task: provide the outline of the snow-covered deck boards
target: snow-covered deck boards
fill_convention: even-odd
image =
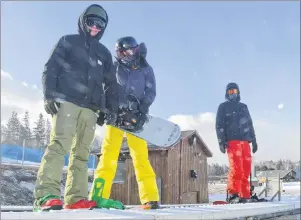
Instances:
[[[285,202],[261,203],[238,204],[232,205],[195,205],[191,206],[181,205],[165,205],[165,209],[151,210],[136,210],[132,209],[128,210],[101,209],[87,210],[66,210],[46,212],[30,212],[32,207],[26,207],[2,206],[1,219],[22,219],[26,220],[39,219],[110,219],[226,219],[264,215],[280,212],[287,212],[293,210],[300,209],[300,201],[287,201]],[[10,210],[12,212],[6,212]],[[26,212],[22,212],[23,209]]]

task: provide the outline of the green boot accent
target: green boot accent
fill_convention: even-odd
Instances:
[[[117,200],[107,199],[102,198],[103,191],[105,182],[106,181],[102,178],[95,178],[93,182],[91,191],[89,196],[90,200],[94,201],[97,203],[97,207],[100,208],[110,208],[121,209],[125,209],[123,203]]]
[[[97,201],[98,198],[102,198],[103,191],[105,182],[106,181],[102,178],[98,178],[94,179],[92,186],[91,191],[89,194],[89,199],[95,201]]]
[[[33,212],[45,211],[54,210],[58,210],[62,209],[62,204],[59,204],[59,206],[57,201],[54,205],[50,204],[47,206],[43,207],[43,203],[44,204],[48,201],[52,199],[56,199],[58,200],[62,199],[58,196],[53,195],[51,194],[47,194],[47,195],[38,199],[34,201]],[[62,203],[61,201],[60,203]]]
[[[123,209],[121,210],[125,209],[125,208],[122,202],[117,200],[107,199],[100,198],[96,201],[97,203],[97,207],[102,208],[107,208],[107,209],[111,208],[118,209]]]

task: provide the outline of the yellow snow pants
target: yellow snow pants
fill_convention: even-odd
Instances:
[[[126,133],[128,145],[129,145],[130,154],[132,158],[134,168],[139,191],[139,195],[141,204],[151,201],[159,201],[159,195],[157,186],[156,181],[156,176],[148,158],[148,151],[147,142],[128,133]],[[102,154],[94,175],[94,179],[101,178],[105,180],[102,198],[109,199],[111,191],[112,184],[114,179],[117,167],[118,159],[123,138],[125,132],[113,126],[107,125],[106,128],[106,133],[103,139],[101,151]]]

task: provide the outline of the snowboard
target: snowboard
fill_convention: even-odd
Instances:
[[[129,130],[118,127],[120,129],[137,137],[145,140],[154,146],[151,147],[168,147],[173,145],[179,141],[181,135],[181,131],[180,127],[176,124],[172,122],[165,119],[148,114],[147,115],[147,120],[143,126],[144,127],[140,130],[135,132],[136,131],[129,131]]]
[[[219,205],[234,204],[248,204],[246,203],[229,203],[226,201],[222,200],[218,200],[216,201],[215,201],[211,204],[215,205]],[[257,201],[251,201],[251,203],[268,202],[272,202],[272,201],[264,199],[260,199]]]

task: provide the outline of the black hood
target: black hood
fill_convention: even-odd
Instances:
[[[149,65],[147,61],[146,60],[147,52],[147,48],[144,42],[143,42],[139,44],[139,51],[141,59],[142,65],[143,67],[144,65],[144,67]]]
[[[139,50],[140,56],[144,58],[145,60],[146,58],[147,52],[147,48],[144,42],[143,42],[139,44]]]
[[[227,94],[227,90],[232,89],[237,89],[238,91],[238,95],[235,101],[239,101],[238,102],[241,100],[239,87],[238,84],[237,84],[233,82],[229,83],[228,82],[228,86],[227,84],[226,89],[225,98],[230,101],[229,95]]]
[[[98,40],[100,40],[103,35],[108,24],[108,16],[104,8],[99,5],[95,4],[92,4],[84,10],[84,11],[80,16],[78,20],[78,30],[81,35],[87,36],[88,33],[87,32],[84,26],[84,21],[86,16],[89,15],[95,15],[101,18],[106,18],[106,24],[105,28],[100,31],[94,38]]]

